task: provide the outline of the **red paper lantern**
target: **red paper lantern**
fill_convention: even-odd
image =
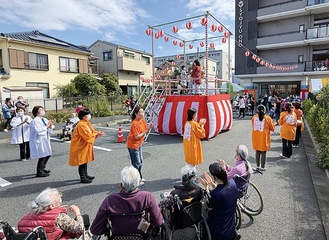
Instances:
[[[249,53],[251,52],[247,51],[245,52],[245,56],[249,57],[248,56],[251,54]]]
[[[179,46],[180,44],[180,47],[182,47],[184,46],[184,42],[180,42]]]
[[[260,58],[256,58],[256,62],[259,63],[260,62]]]
[[[175,33],[179,32],[178,31],[178,27],[177,26],[173,26],[172,28],[172,32]]]
[[[214,46],[214,43],[210,43],[210,48],[214,48],[215,44]]]
[[[159,32],[158,32],[156,34],[155,32],[155,37],[157,40],[160,36],[159,37]]]
[[[189,44],[189,49],[193,49],[193,44]]]
[[[176,46],[177,44],[177,40],[173,40],[173,45]]]
[[[160,30],[159,33],[159,37],[163,37],[164,33],[163,30]]]
[[[173,60],[171,63],[172,68],[173,67],[175,66],[175,62]]]
[[[226,38],[230,36],[230,33],[229,32],[225,32],[224,35],[225,39]]]
[[[213,24],[211,27],[211,31],[214,32],[217,30],[217,26]]]
[[[222,43],[226,43],[226,38],[224,36],[222,39]]]
[[[207,24],[208,20],[207,18],[202,18],[201,21],[201,25],[204,26]]]
[[[200,46],[203,47],[204,47],[204,42],[200,42]]]
[[[180,59],[180,55],[176,55],[176,59]]]
[[[218,27],[218,32],[222,32],[223,30],[223,26],[221,25],[219,26]]]
[[[169,41],[169,37],[168,36],[164,36],[164,41],[167,42]]]
[[[146,32],[147,35],[150,36],[152,32],[152,30],[151,29],[147,29]]]
[[[269,63],[267,62],[265,62],[265,66],[268,67],[269,65]]]
[[[261,60],[260,63],[262,65],[266,64],[265,63],[264,60]]]
[[[166,66],[165,71],[168,71],[170,69],[167,67]]]
[[[254,60],[258,57],[254,54],[253,56],[252,56],[253,61]]]
[[[186,27],[189,31],[192,27],[192,23],[191,22],[187,22],[186,25]]]

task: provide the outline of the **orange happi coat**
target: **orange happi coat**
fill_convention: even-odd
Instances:
[[[204,163],[202,150],[201,139],[205,137],[205,129],[198,123],[194,121],[188,121],[185,123],[184,130],[183,142],[185,161],[188,163],[194,166],[198,164]]]
[[[85,120],[81,120],[77,125],[74,130],[72,136],[70,148],[69,163],[70,166],[76,166],[84,164],[90,162],[94,160],[94,155],[93,146],[94,142],[97,137],[97,131],[93,129],[91,124],[90,122]]]
[[[253,149],[259,151],[266,151],[270,149],[270,145],[271,141],[270,132],[274,132],[275,126],[273,121],[269,116],[265,115],[262,121],[259,120],[259,118],[258,114],[257,114],[253,116],[252,121],[252,141]]]
[[[297,117],[293,110],[292,113],[287,112],[289,111],[285,111],[280,114],[280,118],[278,121],[279,125],[281,125],[281,128],[280,137],[287,140],[293,141],[295,140],[297,123]]]

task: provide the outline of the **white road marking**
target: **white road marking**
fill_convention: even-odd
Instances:
[[[118,131],[118,129],[117,128],[103,127],[96,127],[99,129],[113,130]],[[157,133],[150,133],[150,135],[153,135],[158,136],[162,134]],[[123,132],[130,132],[130,130],[128,130],[122,129]]]
[[[0,185],[1,187],[5,187],[12,184],[13,183],[11,183],[0,177]]]
[[[113,149],[104,148],[96,146],[94,146],[94,150],[95,149],[111,152],[112,150]]]

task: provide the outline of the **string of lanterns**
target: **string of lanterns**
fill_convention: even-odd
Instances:
[[[153,34],[155,38],[158,39],[163,37],[164,41],[166,42],[170,41],[169,36],[165,36],[164,30],[160,30]],[[224,27],[221,25],[218,26],[214,24],[212,24],[210,28],[210,29],[213,33],[217,31],[221,33],[224,31]],[[185,43],[181,40],[178,44],[178,40],[174,39],[173,38],[172,43],[174,46],[179,45],[180,47],[184,47]],[[227,42],[227,38],[230,36],[230,32],[226,31],[222,34],[224,35],[222,38],[222,43],[226,43]],[[201,26],[206,26],[208,22],[208,18],[202,18],[200,22]],[[186,29],[191,30],[193,27],[192,23],[189,20],[185,25]],[[172,26],[171,30],[175,35],[179,30],[180,29],[176,26]],[[152,29],[148,29],[147,28],[146,33],[149,37],[152,33]],[[193,43],[188,44],[189,49],[193,49],[194,47]],[[202,41],[199,43],[200,47],[204,47],[205,43]],[[215,44],[212,42],[209,44],[210,48],[214,48]]]

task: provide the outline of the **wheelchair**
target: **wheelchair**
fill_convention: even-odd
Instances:
[[[9,224],[9,223],[2,221],[0,221],[0,225],[2,225],[3,232],[6,239],[7,240],[47,240],[47,238],[45,230],[42,226],[38,226],[28,233],[20,233],[15,231]]]
[[[198,239],[206,239],[211,240],[210,230],[206,221],[206,218],[203,213],[203,201],[197,201],[191,202],[181,201],[177,194],[173,196],[169,196],[169,198],[172,198],[172,204],[167,206],[161,206],[161,212],[164,218],[164,222],[161,228],[161,239],[172,240],[175,231],[181,229],[190,228],[190,227],[194,228]],[[163,194],[161,197],[163,198]]]

